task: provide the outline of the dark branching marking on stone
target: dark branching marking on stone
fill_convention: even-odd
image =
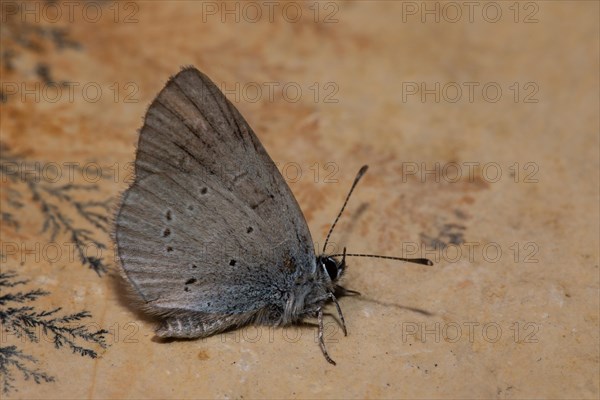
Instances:
[[[247,229],[247,233],[252,233],[253,231],[253,227],[248,227]]]
[[[195,264],[192,264],[192,267],[193,269],[198,268]]]
[[[197,282],[197,279],[195,278],[192,278],[188,279],[185,283],[185,285],[193,284],[193,283]]]
[[[193,211],[194,210],[194,206],[190,204],[191,205],[187,205],[189,206],[187,207],[189,211]]]
[[[190,291],[189,287],[185,286],[184,289],[184,291],[189,292]]]
[[[28,285],[28,289],[19,291],[19,286],[28,284],[30,280],[24,279],[15,272],[3,269],[0,273],[0,285],[2,292],[2,304],[0,311],[2,318],[3,331],[17,333],[34,345],[44,345],[47,338],[56,350],[63,350],[94,359],[98,356],[98,347],[105,348],[109,345],[107,342],[108,330],[98,329],[97,323],[93,325],[83,320],[93,317],[88,311],[82,311],[72,314],[57,314],[61,309],[46,309],[39,299],[51,294],[39,287]],[[18,341],[13,341],[19,346],[11,345],[4,346],[4,335],[0,353],[0,393],[3,398],[10,398],[10,393],[17,392],[18,375],[25,376],[25,380],[30,378],[38,384],[55,381],[54,377],[35,367],[37,360],[28,352],[39,346],[21,346]],[[39,353],[42,349],[38,349],[34,353]]]
[[[165,216],[167,220],[167,221],[171,221],[172,219],[172,215],[170,210],[168,210],[165,215]]]
[[[205,194],[207,193],[208,189],[205,187],[203,187],[200,191],[200,193],[204,195]]]
[[[167,252],[172,252],[173,251],[173,247],[169,246],[166,248]]]
[[[236,260],[232,259],[231,261],[230,259],[229,265],[231,266],[235,266],[236,262]]]
[[[47,236],[48,242],[57,242],[60,236],[70,237],[75,249],[81,252],[78,263],[94,271],[100,277],[109,270],[108,258],[104,255],[85,254],[90,245],[102,249],[107,247],[105,241],[98,238],[96,234],[102,231],[107,233],[112,229],[109,214],[111,214],[111,199],[99,199],[99,183],[66,184],[60,176],[56,180],[43,175],[34,179],[25,174],[11,174],[8,164],[27,166],[39,165],[37,160],[27,158],[23,153],[16,151],[4,141],[0,141],[0,174],[3,183],[8,176],[15,185],[8,188],[6,210],[2,202],[0,217],[0,225],[16,233],[21,225],[22,210],[38,208],[40,212],[40,235]],[[0,344],[0,374],[5,376],[3,366],[11,363],[3,364],[2,353],[3,348]],[[43,29],[44,34],[49,33],[43,28],[27,24],[20,24],[28,29]],[[72,212],[76,212],[82,217],[75,220],[66,217]],[[1,296],[0,302],[4,304],[8,301],[8,296]],[[10,318],[1,316],[2,325]],[[28,376],[38,381],[33,371]],[[121,221],[116,217],[115,225],[121,226]],[[29,360],[24,354],[19,362]],[[88,194],[93,194],[94,201],[90,202]],[[80,167],[75,167],[81,174],[85,171]],[[79,352],[80,347],[73,347],[74,352]],[[2,281],[0,281],[0,291],[4,290]],[[0,394],[2,391],[2,379],[0,379]],[[5,51],[0,57],[4,61]],[[1,266],[0,273],[4,271],[4,265]],[[2,98],[2,89],[0,89],[0,98]],[[98,228],[92,231],[90,227]],[[60,347],[57,341],[56,348]],[[63,341],[60,345],[67,344]]]
[[[170,236],[171,232],[170,228],[165,228],[163,232],[163,237],[167,237]]]

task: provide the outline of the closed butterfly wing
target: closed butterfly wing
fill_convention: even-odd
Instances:
[[[125,192],[116,221],[116,238],[118,254],[124,273],[151,311],[163,315],[187,316],[191,325],[195,316],[205,322],[204,334],[227,328],[279,304],[290,279],[315,272],[315,255],[309,230],[297,203],[285,181],[249,126],[236,109],[210,80],[196,69],[186,68],[170,80],[148,109],[140,135],[135,164],[136,178],[132,186]],[[222,321],[216,329],[209,329],[216,321]]]

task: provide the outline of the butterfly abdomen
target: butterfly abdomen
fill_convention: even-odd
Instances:
[[[195,313],[186,315],[174,316],[164,319],[155,331],[157,336],[163,338],[204,338],[226,330],[236,328],[247,324],[254,318],[254,313],[238,314],[229,315],[225,316],[217,314],[211,314]]]

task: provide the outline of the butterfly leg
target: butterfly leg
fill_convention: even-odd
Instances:
[[[330,364],[335,365],[336,365],[336,362],[331,359],[327,351],[324,340],[323,335],[324,331],[323,320],[323,313],[321,308],[319,308],[318,311],[318,321],[319,329],[318,334],[319,344],[323,354],[325,358]]]
[[[342,325],[343,331],[345,336],[347,336],[347,330],[344,317],[338,302],[336,298],[333,293],[329,292],[328,296],[334,303],[337,309],[338,314],[342,323]]]

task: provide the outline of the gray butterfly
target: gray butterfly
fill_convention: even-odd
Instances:
[[[148,109],[140,132],[135,164],[136,180],[125,193],[116,220],[116,241],[118,254],[126,278],[140,298],[146,311],[161,318],[162,324],[155,330],[158,337],[199,338],[252,323],[279,326],[289,325],[310,317],[318,317],[320,347],[328,362],[336,364],[328,355],[323,338],[323,306],[330,300],[336,305],[345,335],[345,322],[335,295],[354,293],[339,286],[338,282],[344,273],[346,252],[336,255],[316,255],[305,219],[290,189],[249,125],[209,78],[194,68],[186,68],[169,80]],[[328,235],[328,239],[355,186],[366,170],[366,166],[360,170],[341,210]],[[430,265],[429,259],[400,259]],[[371,256],[361,254],[347,256]]]

